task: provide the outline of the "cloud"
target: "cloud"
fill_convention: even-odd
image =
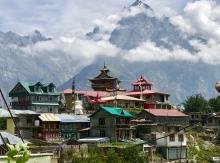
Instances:
[[[220,56],[217,54],[220,50],[220,46],[218,33],[220,16],[219,18],[219,8],[218,4],[212,1],[201,0],[199,1],[189,2],[184,9],[183,15],[178,14],[172,10],[167,9],[167,13],[170,13],[171,17],[171,22],[180,28],[180,30],[189,35],[192,35],[196,34],[205,36],[207,39],[207,43],[205,43],[195,39],[189,40],[190,44],[198,51],[192,54],[187,50],[177,46],[170,50],[163,47],[157,47],[155,43],[148,40],[135,49],[129,50],[123,50],[112,45],[108,40],[112,30],[118,26],[117,22],[124,17],[131,16],[143,12],[141,9],[133,8],[130,11],[124,10],[118,14],[114,14],[108,17],[104,20],[100,19],[96,19],[93,23],[94,25],[99,27],[99,39],[95,40],[88,40],[87,38],[80,36],[80,37],[72,35],[61,36],[60,38],[45,42],[40,42],[33,46],[23,49],[26,53],[33,55],[39,55],[51,53],[51,55],[59,53],[67,55],[76,62],[86,64],[90,64],[101,56],[113,57],[118,56],[130,62],[145,62],[156,61],[160,62],[167,61],[174,61],[178,60],[194,62],[202,61],[208,64],[220,64]]]
[[[114,14],[107,17],[110,13],[118,11],[125,4],[130,4],[134,1],[128,1],[124,0],[119,2],[115,0],[111,1],[106,1],[106,5],[102,0],[84,2],[79,0],[55,1],[51,0],[45,1],[32,1],[24,0],[28,3],[18,3],[16,2],[12,8],[16,8],[16,10],[9,10],[9,6],[12,4],[11,1],[4,2],[0,1],[0,8],[4,9],[0,13],[0,20],[5,20],[0,25],[0,27],[13,27],[23,32],[36,27],[41,29],[46,33],[56,36],[56,38],[51,41],[37,43],[33,46],[22,48],[26,55],[39,55],[46,56],[49,52],[51,56],[56,55],[66,55],[76,62],[83,63],[91,63],[101,56],[106,56],[113,57],[119,55],[124,59],[133,62],[140,61],[145,62],[156,61],[160,62],[169,60],[173,61],[178,60],[184,60],[194,62],[201,60],[206,63],[211,64],[220,64],[220,57],[218,53],[220,50],[220,7],[217,2],[213,1],[204,0],[188,2],[184,9],[182,14],[179,14],[178,11],[173,10],[177,4],[177,2],[173,7],[169,1],[159,1],[161,2],[159,6],[157,6],[159,2],[149,0],[149,5],[157,12],[157,8],[163,7],[162,13],[171,16],[170,21],[182,31],[189,35],[201,35],[207,39],[207,44],[197,40],[189,40],[191,44],[197,51],[197,53],[192,54],[185,49],[175,46],[173,51],[162,47],[157,47],[154,43],[149,40],[145,42],[135,49],[126,51],[118,48],[111,44],[108,40],[113,29],[118,26],[117,23],[121,18],[137,14],[142,11],[134,8],[129,12],[124,11],[118,14]],[[89,31],[95,26],[100,26],[99,39],[97,40],[89,40],[80,35],[76,35],[75,31]],[[187,1],[182,1],[181,6],[185,5]],[[19,17],[24,16],[23,19]]]
[[[5,0],[0,2],[0,30],[7,31],[11,30],[11,31],[22,34],[25,34],[37,29],[44,33],[53,37],[59,37],[62,35],[72,35],[76,33],[85,33],[91,30],[94,26],[93,20],[98,19],[104,21],[108,15],[111,15],[121,10],[124,6],[128,6],[134,2],[134,0],[105,0],[103,3],[103,0],[91,0],[87,1],[77,0],[64,0],[66,1],[58,0],[57,1],[51,0],[24,0],[20,1],[12,0]],[[155,11],[159,12],[165,7],[169,7],[174,9],[179,8],[183,5],[186,0],[177,0],[171,3],[172,2],[161,0],[157,1],[153,0],[148,0],[150,1],[142,0],[151,6]]]
[[[193,55],[188,51],[179,47],[175,47],[174,50],[169,50],[161,47],[157,47],[155,43],[148,41],[147,41],[138,47],[129,51],[122,55],[124,59],[128,60],[126,61],[135,62],[137,61],[142,62],[159,61],[163,61],[174,60],[172,61],[179,60],[185,60],[194,62],[198,61],[198,57],[197,57]]]
[[[39,42],[34,45],[29,46],[21,49],[27,54],[41,56],[45,55],[45,57],[49,54],[50,57],[53,57],[53,54],[57,54],[69,56],[75,62],[79,62],[83,63],[85,61],[89,61],[89,63],[92,63],[97,57],[102,56],[111,56],[111,57],[115,56],[119,53],[119,49],[107,41],[103,40],[97,41],[89,40],[81,38],[67,38],[63,37],[55,40]]]
[[[171,22],[175,25],[177,26],[184,32],[192,34],[196,33],[207,39],[214,39],[218,41],[220,41],[220,7],[217,3],[216,1],[208,0],[201,0],[199,1],[189,2],[184,9],[184,11],[183,15],[178,15],[171,17]]]

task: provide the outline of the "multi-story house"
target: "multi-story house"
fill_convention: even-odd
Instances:
[[[189,116],[175,109],[145,109],[138,114],[138,118],[148,120],[154,123],[162,125],[173,125],[184,126],[189,124]]]
[[[18,82],[14,88],[10,91],[9,96],[10,98],[11,96],[11,103],[12,109],[21,110],[32,110],[38,112],[52,112],[57,113],[58,111],[59,104],[58,103],[58,99],[60,94],[56,91],[55,85],[53,83],[43,84],[40,82],[35,83],[27,82]]]
[[[159,151],[166,159],[173,160],[182,158],[182,159],[186,158],[187,150],[186,142],[187,142],[186,136],[184,132],[184,130],[181,130],[183,127],[189,125],[189,116],[177,110],[173,109],[146,109],[142,111],[137,115],[138,119],[144,121],[148,122],[140,125],[136,124],[137,128],[137,132],[139,136],[149,142],[155,145]]]
[[[62,140],[73,139],[77,140],[78,139],[80,138],[80,130],[90,127],[90,118],[89,120],[88,115],[83,115],[65,114],[56,114],[56,115],[60,120],[61,136]]]
[[[111,140],[115,141],[122,140],[130,140],[134,138],[134,128],[131,124],[131,119],[135,117],[129,113],[121,108],[113,107],[102,107],[90,116],[90,123],[91,121],[90,128],[90,136],[93,137],[107,137]]]
[[[179,131],[177,130],[180,130],[175,127],[170,127],[169,130],[168,130],[164,132],[156,132],[156,142],[157,148],[163,157],[169,160],[186,159],[187,157],[187,138],[185,133],[183,130]]]
[[[39,121],[38,116],[41,114],[31,110],[11,110],[16,116],[16,117],[15,121],[18,128],[23,139],[29,140],[30,141],[37,138],[37,133],[39,126]],[[18,131],[16,131],[16,132],[18,136]]]
[[[167,93],[162,92],[155,90],[152,89],[152,85],[153,85],[150,81],[146,80],[142,75],[137,81],[132,83],[133,88],[134,89],[126,93],[126,95],[142,99],[146,101],[145,104],[145,109],[166,109],[171,108],[171,106],[169,100],[169,96],[171,96]]]
[[[40,139],[47,142],[59,142],[61,141],[60,124],[60,120],[55,114],[51,113],[42,113],[39,117],[40,123],[40,127],[38,129],[38,139]]]

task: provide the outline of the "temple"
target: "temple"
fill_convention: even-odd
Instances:
[[[127,96],[131,96],[134,97],[139,98],[146,101],[145,105],[145,109],[167,109],[171,108],[170,104],[169,103],[169,96],[171,96],[167,93],[164,93],[156,90],[152,90],[152,85],[153,85],[150,81],[146,80],[142,75],[137,81],[132,83],[133,89],[133,90],[126,93]]]
[[[109,74],[109,70],[104,64],[104,67],[100,70],[100,74],[96,77],[92,79],[90,79],[92,89],[95,91],[104,91],[113,90],[115,86],[117,81],[118,81],[118,79],[110,76]]]

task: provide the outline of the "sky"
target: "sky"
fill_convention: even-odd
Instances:
[[[51,41],[37,44],[33,47],[29,47],[23,50],[32,54],[39,52],[43,54],[46,51],[61,51],[69,55],[75,59],[86,61],[88,60],[93,61],[101,55],[110,56],[121,55],[125,59],[131,61],[140,61],[144,62],[155,61],[180,60],[185,60],[195,62],[202,60],[204,62],[210,64],[220,64],[220,0],[177,0],[173,1],[163,0],[142,0],[154,10],[156,14],[169,16],[171,23],[181,30],[185,35],[199,35],[206,39],[206,43],[194,39],[188,40],[193,47],[197,50],[197,54],[191,54],[188,50],[176,47],[171,51],[162,47],[157,47],[154,42],[147,40],[136,48],[128,51],[125,51],[111,44],[108,39],[112,29],[117,25],[117,20],[123,17],[123,8],[132,4],[135,0],[89,0],[85,1],[79,0],[25,0],[20,1],[16,0],[0,0],[0,30],[5,32],[12,31],[24,35],[37,29],[46,36],[55,38]],[[97,24],[103,29],[102,40],[98,41],[81,38],[88,32],[92,31]]]
[[[134,2],[134,0],[85,0],[55,0],[24,0],[20,1],[16,0],[0,0],[0,30],[5,32],[12,31],[23,35],[35,30],[36,29],[40,30],[43,34],[48,35],[53,37],[65,35],[76,35],[81,33],[85,33],[92,30],[97,19],[103,20],[110,15],[119,12],[126,6],[128,6]],[[168,8],[169,8],[177,12],[181,12],[188,1],[186,0],[177,0],[173,1],[161,0],[142,0],[149,5],[158,13],[167,12]]]

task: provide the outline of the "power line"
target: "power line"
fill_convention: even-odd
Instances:
[[[18,132],[19,136],[24,144],[24,141],[21,134],[19,129],[16,124],[15,120],[9,107],[4,96],[2,91],[0,87],[0,93],[4,102],[4,103],[7,108],[8,112],[9,112],[15,126],[16,131]]]

